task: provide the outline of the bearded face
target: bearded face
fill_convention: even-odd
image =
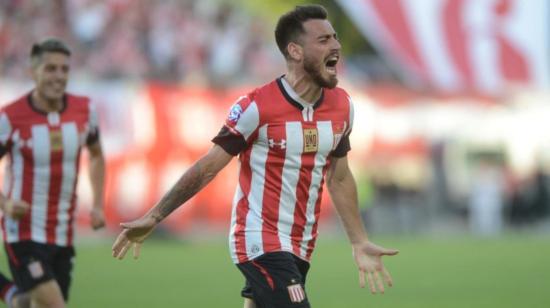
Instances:
[[[313,56],[307,56],[307,54],[304,58],[304,70],[309,74],[311,78],[318,86],[331,89],[335,87],[338,83],[336,66],[338,60],[337,56],[332,55],[322,60],[317,59]]]
[[[306,21],[303,25],[305,32],[302,36],[301,41],[301,45],[303,49],[303,66],[304,70],[318,86],[331,89],[335,87],[338,83],[336,66],[340,57],[340,50],[341,46],[336,36],[336,34],[330,23],[326,20],[313,19]]]

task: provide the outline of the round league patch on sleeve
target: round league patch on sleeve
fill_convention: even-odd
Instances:
[[[238,121],[243,111],[242,107],[238,104],[240,103],[237,103],[233,105],[230,111],[228,118],[228,122],[231,122],[232,124],[236,124]]]

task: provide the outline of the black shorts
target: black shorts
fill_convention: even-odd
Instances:
[[[47,244],[42,244],[30,241],[25,241],[16,243],[5,243],[5,249],[8,256],[10,269],[15,283],[20,291],[26,292],[31,290],[41,283],[55,279],[59,286],[66,302],[67,301],[71,279],[71,274],[73,267],[73,259],[75,255],[74,248]]]
[[[241,292],[242,296],[254,300],[258,308],[310,307],[305,291],[305,287],[306,277],[310,264],[289,252],[270,252],[250,261],[236,265],[246,278],[246,282],[245,286]]]

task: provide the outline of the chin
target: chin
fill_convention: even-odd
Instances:
[[[332,89],[336,87],[338,83],[338,80],[336,76],[332,76],[327,78],[322,78],[322,83],[321,81],[320,85],[325,88]]]
[[[53,101],[62,99],[64,95],[64,92],[59,93],[57,92],[53,93],[52,93],[46,96],[48,100],[52,100]]]
[[[332,77],[328,80],[326,88],[332,89],[336,87],[338,83],[338,79],[336,77]]]

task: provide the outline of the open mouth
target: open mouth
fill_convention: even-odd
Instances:
[[[339,58],[338,56],[330,56],[325,63],[326,69],[330,74],[336,74],[337,70],[336,71],[336,66],[338,62]]]

